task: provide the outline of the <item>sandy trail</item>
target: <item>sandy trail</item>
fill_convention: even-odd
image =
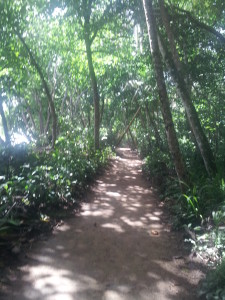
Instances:
[[[197,299],[195,293],[197,284],[202,275],[197,262],[190,261],[183,253],[181,240],[178,235],[170,230],[156,196],[142,176],[141,171],[141,161],[128,149],[119,149],[121,156],[116,158],[111,168],[101,177],[88,195],[79,215],[67,221],[61,226],[54,230],[53,235],[46,241],[37,242],[32,248],[27,255],[26,263],[20,267],[8,294],[4,299],[26,300],[30,299],[51,300],[109,300],[192,299]]]

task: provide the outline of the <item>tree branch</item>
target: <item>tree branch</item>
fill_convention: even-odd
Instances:
[[[175,10],[186,14],[187,17],[195,24],[200,28],[201,28],[212,34],[218,38],[222,43],[225,43],[225,38],[222,34],[212,27],[195,18],[191,13],[191,12],[185,10],[177,7],[176,6],[172,6],[176,9]],[[183,15],[180,14],[178,15],[183,17]]]

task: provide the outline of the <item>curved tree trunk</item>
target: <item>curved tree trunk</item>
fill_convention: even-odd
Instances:
[[[54,103],[53,98],[49,89],[48,85],[46,81],[39,65],[35,59],[30,49],[26,43],[24,39],[19,32],[16,32],[16,33],[29,55],[31,62],[36,69],[41,79],[45,92],[46,93],[50,109],[51,109],[52,123],[52,148],[54,148],[57,135],[57,117]]]
[[[188,175],[180,150],[179,145],[174,126],[168,97],[163,72],[163,67],[160,55],[158,43],[157,38],[157,31],[155,19],[153,12],[152,0],[143,0],[143,4],[148,32],[149,39],[150,45],[153,61],[155,72],[156,80],[158,88],[159,97],[161,105],[161,109],[164,121],[167,137],[169,147],[174,163],[176,171],[180,184],[182,191],[185,191],[185,186],[181,183],[188,182]]]
[[[165,27],[169,42],[173,60],[175,68],[173,74],[175,75],[174,78],[178,88],[187,116],[189,123],[195,138],[202,157],[205,165],[206,170],[209,176],[215,175],[216,171],[216,166],[214,157],[208,141],[206,136],[203,130],[196,110],[192,102],[188,87],[186,82],[182,65],[176,47],[174,36],[172,31],[170,27],[169,18],[167,11],[164,5],[164,0],[159,0],[162,19]]]

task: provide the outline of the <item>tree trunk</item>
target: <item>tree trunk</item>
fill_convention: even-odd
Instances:
[[[124,137],[128,131],[130,127],[134,121],[140,111],[141,107],[139,107],[132,119],[127,127],[125,131],[119,139],[119,141],[117,143],[116,147],[118,147]]]
[[[36,90],[35,95],[35,97],[36,101],[39,106],[39,123],[40,135],[43,135],[44,131],[44,126],[43,113],[43,109],[41,100],[38,95]]]
[[[169,147],[174,163],[177,175],[180,182],[181,190],[184,191],[185,189],[183,182],[188,182],[188,175],[186,169],[180,150],[179,145],[174,126],[167,92],[163,72],[163,67],[159,51],[159,48],[157,38],[157,31],[155,19],[153,12],[152,0],[143,0],[143,4],[148,32],[149,39],[152,55],[155,72],[156,80],[158,88],[159,97],[161,105],[161,109],[164,121],[167,137]]]
[[[22,110],[22,116],[25,126],[27,133],[26,137],[27,136],[29,136],[29,139],[27,140],[31,141],[33,139],[35,139],[35,134],[32,129],[28,121],[26,114],[28,113],[23,111],[25,110]],[[32,136],[32,139],[31,138]]]
[[[26,101],[27,109],[27,114],[29,115],[29,119],[32,125],[32,129],[34,129],[32,131],[34,132],[34,136],[36,136],[37,131],[35,122],[29,105]]]
[[[64,104],[66,100],[68,95],[67,90],[67,88],[64,95],[64,96],[62,100],[61,107],[61,112],[62,116],[64,112]]]
[[[197,27],[202,29],[213,35],[218,38],[221,43],[225,44],[225,37],[220,32],[216,30],[212,27],[202,22],[193,16],[189,11],[173,6],[178,12],[182,12],[183,13],[182,15],[177,13],[176,14],[183,17],[183,18],[187,18],[197,26]]]
[[[49,105],[48,109],[46,122],[44,131],[44,135],[46,136],[48,132],[50,122],[51,114],[51,110]]]
[[[0,96],[0,114],[2,119],[2,123],[5,137],[5,144],[8,146],[12,145],[11,144],[10,136],[7,124],[7,122],[3,108],[3,101],[1,97],[1,94]]]
[[[0,137],[0,145],[4,146],[3,145],[5,144],[4,140]]]
[[[84,115],[82,109],[80,109],[80,117],[81,123],[83,127],[84,130],[86,127],[87,127],[85,121]]]
[[[19,32],[16,32],[16,33],[29,55],[31,62],[36,69],[41,79],[45,92],[46,93],[50,109],[51,109],[52,123],[52,148],[54,148],[57,135],[57,116],[56,114],[54,102],[47,83],[46,81],[39,65],[35,59],[30,49],[23,38]]]
[[[209,176],[212,176],[216,174],[216,166],[214,157],[208,141],[206,136],[203,130],[196,110],[192,102],[187,83],[184,78],[185,78],[183,68],[176,47],[174,36],[172,31],[170,27],[169,18],[167,11],[164,5],[164,0],[159,0],[162,19],[165,27],[169,42],[172,55],[172,60],[173,58],[175,68],[173,74],[175,75],[174,78],[178,88],[187,116],[189,123],[196,140],[199,149],[205,165],[206,170]]]
[[[86,26],[85,25],[84,31],[85,29],[85,39],[86,51],[88,62],[89,71],[91,80],[92,89],[93,93],[94,111],[94,140],[95,150],[98,150],[100,146],[99,145],[99,138],[100,118],[100,110],[99,106],[100,100],[97,83],[97,81],[94,69],[92,57],[91,44],[89,33]]]
[[[149,127],[152,126],[154,133],[154,134],[156,141],[156,145],[161,151],[163,147],[162,148],[163,143],[161,138],[157,127],[154,120],[151,115],[150,111],[149,110],[148,104],[147,103],[145,104],[146,110],[146,117],[148,124]]]
[[[129,127],[128,132],[131,138],[133,146],[133,149],[131,150],[134,150],[138,148],[137,142],[136,142],[134,137]]]
[[[102,123],[104,111],[105,105],[105,100],[103,96],[102,102],[100,114],[100,125]]]

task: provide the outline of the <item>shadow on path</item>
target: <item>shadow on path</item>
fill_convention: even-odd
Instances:
[[[38,242],[29,252],[25,263],[20,267],[5,299],[26,300],[30,299],[55,300],[90,300],[97,299],[111,300],[190,299],[196,299],[195,290],[198,282],[202,275],[199,264],[190,260],[183,254],[181,237],[177,234],[170,231],[168,224],[154,192],[148,186],[141,173],[141,161],[128,149],[119,149],[117,154],[121,155],[115,159],[111,168],[101,177],[88,195],[86,201],[83,205],[80,214],[56,229],[50,239],[46,241]]]

